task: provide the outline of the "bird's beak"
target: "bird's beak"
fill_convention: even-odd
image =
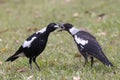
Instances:
[[[57,25],[54,26],[56,29],[59,28],[59,24],[55,24]]]
[[[57,31],[59,32],[63,32],[61,31],[65,30],[64,24],[60,23],[62,24],[58,24],[60,29],[60,30]]]

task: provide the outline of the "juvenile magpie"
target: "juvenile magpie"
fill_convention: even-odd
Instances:
[[[15,54],[9,57],[6,61],[11,61],[11,62],[15,60],[20,57],[24,56],[28,58],[29,58],[30,69],[31,67],[32,69],[32,61],[35,63],[39,70],[40,70],[40,68],[36,61],[36,57],[41,53],[42,53],[42,52],[45,48],[47,43],[49,34],[55,30],[59,27],[58,24],[54,23],[51,23],[46,27],[33,34],[24,41],[24,42],[16,52]]]
[[[65,30],[73,36],[71,37],[73,37],[76,44],[80,53],[82,54],[85,60],[84,67],[88,61],[88,57],[90,57],[91,61],[91,68],[93,66],[94,58],[94,57],[101,61],[102,63],[108,66],[113,66],[113,65],[107,58],[103,52],[101,47],[94,36],[87,32],[82,30],[80,30],[76,28],[71,24],[70,23],[67,23],[63,24],[59,24],[61,29],[60,31]]]

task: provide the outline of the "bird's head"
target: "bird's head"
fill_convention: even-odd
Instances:
[[[64,30],[67,31],[72,35],[77,34],[75,33],[79,32],[79,29],[75,28],[72,24],[68,23],[64,23],[66,24],[59,24],[59,26],[61,29],[60,28],[59,32]]]
[[[64,30],[69,31],[73,26],[73,25],[69,23],[64,23],[66,24],[59,24],[59,27],[62,28],[58,31],[63,31]]]
[[[59,29],[59,25],[55,23],[51,23],[49,24],[48,25],[46,31],[51,32],[57,29],[58,27]]]

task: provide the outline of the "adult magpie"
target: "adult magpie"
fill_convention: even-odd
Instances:
[[[61,28],[61,30],[59,31],[65,30],[69,32],[72,36],[73,37],[75,42],[77,45],[78,49],[83,56],[85,60],[84,67],[88,61],[88,57],[90,57],[91,61],[91,68],[93,65],[94,57],[101,61],[102,63],[108,66],[113,66],[113,65],[107,58],[103,52],[101,47],[94,36],[87,32],[82,30],[80,30],[76,28],[71,24],[70,23],[67,23],[63,24],[59,24]]]
[[[28,58],[29,58],[30,69],[31,67],[32,69],[32,61],[35,63],[39,70],[40,70],[40,68],[36,61],[36,57],[41,53],[42,53],[42,52],[45,48],[47,43],[49,34],[55,30],[59,27],[58,24],[54,23],[51,23],[46,27],[33,34],[24,41],[24,42],[16,52],[15,54],[9,57],[6,61],[11,61],[11,62],[15,60],[20,57],[25,56]]]

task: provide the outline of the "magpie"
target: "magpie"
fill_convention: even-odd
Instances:
[[[28,58],[29,58],[30,69],[31,68],[32,70],[32,60],[38,68],[40,71],[40,68],[36,61],[36,57],[40,54],[42,53],[46,46],[48,39],[49,34],[55,30],[59,27],[59,25],[55,23],[51,23],[49,24],[48,25],[48,26],[40,30],[33,34],[24,41],[24,42],[16,52],[16,53],[9,57],[6,61],[7,63],[7,61],[11,61],[11,62],[15,60],[20,57],[24,57],[24,56]]]
[[[80,30],[76,28],[71,24],[70,23],[67,23],[63,24],[59,24],[59,25],[61,29],[61,30],[58,31],[63,31],[64,30],[71,34],[74,39],[75,42],[77,46],[80,53],[81,53],[85,60],[85,62],[83,66],[85,66],[88,61],[88,57],[90,57],[91,61],[91,68],[93,66],[94,58],[94,57],[101,61],[104,65],[110,66],[114,66],[113,65],[108,59],[105,55],[104,52],[103,52],[101,47],[96,39],[93,35],[88,32],[81,30]]]

